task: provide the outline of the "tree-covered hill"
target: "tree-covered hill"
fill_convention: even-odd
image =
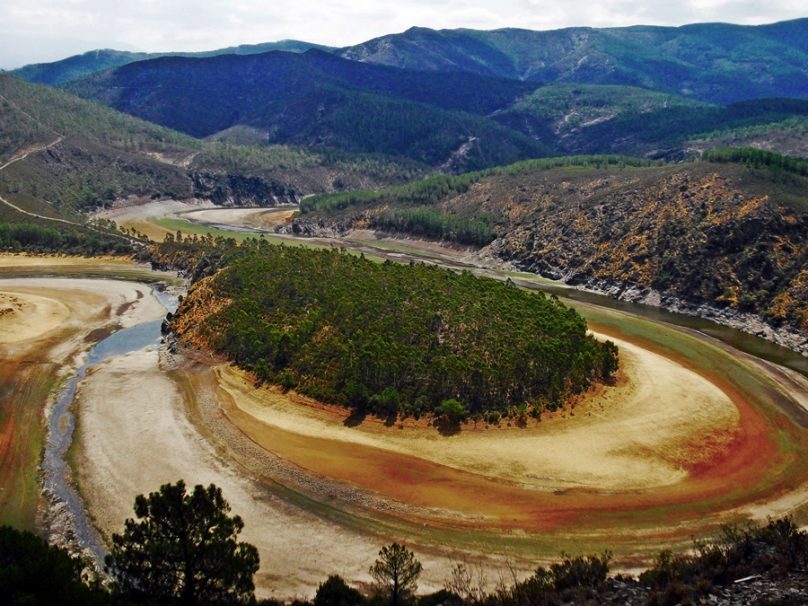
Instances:
[[[547,153],[543,146],[525,134],[509,129],[485,116],[507,106],[517,98],[533,89],[535,85],[462,73],[444,74],[409,71],[348,61],[314,49],[302,54],[275,52],[250,56],[222,56],[203,59],[167,58],[138,62],[72,83],[68,90],[144,119],[203,138],[240,126],[260,132],[263,143],[283,143],[318,148],[335,148],[356,153],[376,153],[404,157],[430,165],[462,170],[500,164]]]
[[[611,85],[556,84],[541,87],[494,117],[502,124],[527,133],[562,154],[618,153],[679,159],[687,155],[695,140],[705,137],[708,132],[712,139],[724,138],[741,129],[755,129],[760,145],[779,151],[793,150],[779,134],[783,122],[808,118],[808,100],[777,98],[739,102],[724,106],[712,105],[669,93],[658,93],[635,87]]]
[[[768,25],[748,26],[715,23],[670,27],[639,26],[601,29],[580,27],[548,31],[509,29],[486,31],[464,29],[436,31],[424,28],[413,28],[403,33],[385,36],[339,51],[342,56],[354,60],[419,70],[472,72],[485,75],[539,82],[570,82],[586,84],[612,84],[636,86],[659,92],[673,93],[712,103],[724,104],[747,99],[784,96],[806,98],[808,90],[808,18]]]
[[[486,252],[532,272],[605,291],[612,295],[702,314],[771,338],[804,352],[808,347],[808,161],[752,149],[711,152],[703,161],[664,165],[617,157],[564,158],[529,161],[508,167],[453,177],[432,178],[403,187],[377,192],[307,198],[293,229],[300,233],[317,233],[321,226],[346,230],[356,226],[488,247]],[[757,314],[767,325],[739,314]]]
[[[290,387],[319,400],[384,415],[436,413],[456,418],[493,411],[507,412],[513,407],[539,412],[545,407],[555,408],[596,382],[608,381],[617,367],[617,347],[588,336],[584,318],[552,297],[529,293],[503,283],[421,264],[377,263],[339,251],[276,246],[254,241],[227,252],[217,265],[224,269],[195,283],[170,324],[183,342],[215,349],[262,380]],[[178,249],[199,247],[199,243],[169,242],[160,246],[159,256],[170,259],[186,253]]]
[[[316,50],[301,54],[277,53],[244,57],[229,56],[200,59],[168,58],[139,62],[72,83],[68,89],[131,114],[200,137],[253,144],[293,144],[311,149],[334,148],[353,153],[371,153],[402,157],[449,172],[463,172],[534,157],[565,154],[616,153],[679,159],[688,155],[691,141],[710,133],[754,127],[776,131],[782,121],[808,116],[808,100],[782,98],[758,99],[719,106],[672,93],[625,85],[553,83],[542,86],[459,71],[441,72],[398,69],[349,61]],[[776,135],[768,146],[778,151]]]

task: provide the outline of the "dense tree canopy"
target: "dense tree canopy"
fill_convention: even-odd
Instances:
[[[48,545],[46,541],[28,531],[20,531],[7,526],[0,526],[0,602],[13,606],[49,606],[55,604],[67,606],[88,606],[107,603],[106,594],[99,586],[86,584],[82,572],[85,564],[58,547]]]
[[[494,280],[420,264],[377,263],[338,251],[317,251],[294,247],[273,246],[263,243],[243,244],[215,262],[225,269],[191,291],[177,313],[173,326],[185,338],[195,341],[197,336],[262,380],[290,387],[320,400],[388,416],[399,414],[446,413],[438,409],[445,400],[456,400],[448,409],[454,421],[461,410],[474,415],[490,410],[509,412],[511,408],[529,405],[535,411],[560,405],[595,381],[608,380],[617,365],[616,346],[587,337],[584,318],[552,297],[533,294]],[[200,263],[208,265],[215,255],[213,250]]]

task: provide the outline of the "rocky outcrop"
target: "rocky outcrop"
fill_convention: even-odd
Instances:
[[[778,175],[739,164],[723,165],[700,162],[645,168],[561,168],[550,170],[507,170],[486,175],[461,192],[450,192],[430,206],[431,211],[462,219],[483,218],[495,227],[497,238],[481,252],[482,256],[508,262],[521,269],[624,300],[660,306],[672,311],[698,316],[754,334],[808,355],[808,199],[805,195],[806,180],[796,175]],[[350,207],[336,213],[308,213],[287,229],[305,235],[341,234],[352,227],[373,224],[373,216],[391,208],[406,207],[407,201],[395,201],[382,204]]]
[[[550,270],[515,261],[514,266],[521,270],[539,274],[547,278],[558,280],[581,289],[609,296],[617,300],[659,307],[669,311],[701,318],[754,335],[802,354],[808,356],[808,332],[792,325],[782,324],[775,326],[756,314],[742,311],[729,307],[720,307],[703,302],[693,302],[684,298],[637,284],[612,281],[604,278],[593,278],[583,279],[579,276],[559,269]]]
[[[624,300],[659,306],[675,312],[698,316],[754,334],[808,355],[808,223],[805,216],[764,194],[752,194],[737,187],[732,179],[715,171],[701,174],[680,170],[650,185],[628,188],[623,183],[617,190],[607,178],[596,203],[564,204],[551,198],[543,201],[489,247],[492,253],[525,270]]]
[[[193,182],[194,193],[196,197],[209,200],[218,205],[227,206],[265,207],[283,204],[294,204],[298,202],[298,197],[295,191],[275,181],[268,181],[260,177],[208,172],[195,172],[190,175]]]

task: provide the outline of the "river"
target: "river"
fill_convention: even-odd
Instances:
[[[125,354],[160,344],[162,320],[154,320],[118,330],[99,342],[90,349],[83,364],[67,382],[55,401],[48,418],[48,429],[42,463],[43,488],[52,506],[64,506],[77,544],[91,555],[98,569],[102,569],[106,550],[101,536],[90,520],[81,497],[71,482],[66,455],[72,443],[75,426],[75,416],[72,410],[79,383],[86,377],[88,371],[111,357]],[[150,295],[156,297],[167,311],[175,311],[178,304],[177,298],[169,295],[153,287]]]

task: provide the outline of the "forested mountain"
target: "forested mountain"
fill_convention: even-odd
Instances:
[[[261,132],[264,143],[284,143],[322,148],[331,147],[359,153],[379,153],[402,156],[434,166],[447,165],[462,169],[477,168],[540,155],[546,150],[534,140],[483,116],[510,104],[515,99],[533,89],[534,85],[461,73],[441,74],[408,71],[348,61],[317,50],[299,54],[276,52],[250,56],[223,56],[204,59],[167,58],[135,63],[73,83],[68,89],[82,96],[98,100],[133,115],[200,137],[215,135],[239,125]]]
[[[631,85],[661,92],[673,93],[712,103],[724,104],[742,100],[766,97],[808,97],[808,18],[760,26],[744,26],[716,23],[669,27],[639,26],[601,29],[580,27],[549,31],[513,29],[482,31],[464,29],[436,31],[424,28],[413,28],[403,33],[385,36],[338,51],[341,56],[354,60],[419,70],[472,72],[485,75],[538,82],[564,82]]]
[[[372,188],[409,181],[426,173],[423,165],[383,157],[331,151],[318,152],[286,146],[263,146],[259,148],[201,141],[48,87],[30,84],[8,74],[0,75],[0,175],[0,196],[8,203],[0,203],[0,250],[57,250],[77,252],[106,252],[130,245],[121,236],[106,236],[97,228],[88,227],[83,212],[132,196],[145,200],[205,198],[220,204],[270,205],[295,201],[304,194],[358,188]]]
[[[706,138],[719,139],[744,129],[756,129],[758,144],[776,150],[793,151],[777,133],[785,121],[800,122],[808,118],[808,100],[779,98],[751,100],[720,106],[697,101],[669,93],[658,93],[635,87],[612,85],[556,84],[541,87],[494,116],[498,122],[526,133],[561,154],[613,153],[681,159],[690,148],[716,147],[703,140],[699,145],[693,141]]]
[[[56,86],[91,74],[138,61],[166,56],[207,57],[226,54],[246,55],[263,53],[275,50],[293,52],[304,52],[312,48],[330,50],[325,46],[294,40],[282,40],[284,41],[249,45],[243,45],[202,52],[181,52],[153,53],[122,51],[110,49],[100,49],[69,57],[58,61],[28,65],[11,71],[15,75],[30,82]]]
[[[705,161],[666,165],[612,157],[587,157],[529,161],[512,166],[454,177],[436,177],[400,188],[373,193],[307,198],[294,228],[298,232],[317,233],[321,226],[346,230],[356,226],[485,246],[485,253],[511,262],[526,270],[603,291],[619,297],[713,315],[717,319],[768,336],[801,351],[808,349],[808,161],[755,150],[712,152]],[[748,312],[766,320],[768,327],[737,314]]]
[[[351,47],[339,49],[293,40],[233,47],[194,53],[138,53],[110,50],[97,50],[49,63],[28,65],[13,72],[30,81],[54,85],[62,84],[96,72],[142,60],[168,56],[205,57],[230,54],[244,55],[278,51],[303,52],[312,48],[334,53],[351,60],[421,71],[469,72],[491,77],[545,83],[558,82],[630,85],[719,104],[764,97],[807,97],[808,90],[808,18],[759,26],[744,26],[718,23],[696,24],[679,27],[636,26],[617,28],[571,28],[547,31],[536,31],[512,28],[489,31],[463,29],[439,31],[416,27],[399,34],[386,35]]]
[[[67,89],[136,116],[195,136],[256,145],[281,143],[320,149],[333,148],[355,153],[376,153],[407,158],[447,172],[462,172],[534,157],[568,154],[615,153],[679,159],[711,145],[702,139],[743,128],[758,127],[759,140],[750,142],[779,151],[793,151],[780,134],[766,140],[767,124],[779,133],[782,122],[808,116],[808,100],[778,98],[753,100],[718,106],[678,95],[622,85],[597,85],[554,83],[545,85],[492,78],[464,72],[428,72],[396,69],[344,60],[319,50],[301,54],[275,53],[241,57],[225,56],[200,59],[168,58],[138,62],[71,83]]]

